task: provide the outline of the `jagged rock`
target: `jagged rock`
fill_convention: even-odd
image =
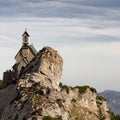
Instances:
[[[22,75],[22,78],[24,78],[19,80],[19,85],[22,87],[29,87],[34,83],[38,83],[39,81],[42,86],[46,86],[53,87],[57,89],[59,85],[60,81],[60,78],[62,74],[62,69],[63,61],[61,57],[57,52],[58,51],[56,51],[49,47],[44,47],[43,49],[39,51],[36,58],[34,58],[34,60],[25,68],[24,72],[26,73]]]
[[[20,78],[17,81],[15,85],[10,85],[0,91],[0,102],[2,103],[0,106],[1,120],[49,120],[50,118],[54,120],[110,120],[110,117],[109,110],[106,105],[106,101],[102,98],[98,96],[95,89],[88,87],[90,86],[76,87],[72,88],[67,86],[60,83],[60,78],[62,73],[62,69],[63,61],[59,54],[53,49],[49,47],[44,47],[43,49],[39,51],[36,57],[27,65],[22,73]],[[6,94],[8,96],[3,96]]]

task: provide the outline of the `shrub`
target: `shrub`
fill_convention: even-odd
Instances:
[[[56,117],[56,118],[49,116],[45,116],[41,119],[44,120],[62,120],[62,116]]]
[[[106,118],[103,114],[100,108],[99,107],[99,112],[98,110],[99,116],[99,120],[105,120]]]
[[[97,93],[96,89],[91,87],[90,86],[90,89],[93,93]]]
[[[103,97],[98,95],[97,98],[97,100],[104,101],[105,101],[107,100]]]
[[[97,106],[99,107],[104,103],[102,102],[107,100],[101,96],[97,96],[96,99]]]
[[[86,91],[88,87],[89,89],[89,86],[77,86],[72,89],[77,88],[79,89],[79,93],[82,94],[84,94]]]
[[[63,89],[65,89],[68,95],[69,93],[69,87],[67,85],[63,85],[62,88]]]
[[[59,85],[59,87],[66,90],[67,94],[69,94],[69,87],[67,85],[63,85],[61,82]]]
[[[100,101],[97,100],[96,102],[98,107],[100,107],[103,103],[104,102]]]
[[[62,89],[62,85],[63,86],[61,82],[59,84],[60,89],[61,87]]]
[[[114,120],[120,120],[120,114],[115,116],[116,119]]]
[[[76,98],[75,100],[74,98],[70,101],[75,102],[76,102]]]
[[[111,120],[120,120],[120,113],[119,115],[115,115],[113,112],[109,111],[107,112],[110,114]]]
[[[62,100],[61,99],[57,99],[57,103],[61,109],[62,106],[63,108]]]
[[[76,117],[75,120],[79,120],[80,119]]]
[[[110,111],[107,112],[111,115],[110,116],[111,120],[117,120],[115,117],[114,113]],[[118,120],[119,120],[119,119],[118,118]]]

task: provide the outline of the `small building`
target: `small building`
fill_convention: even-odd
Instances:
[[[27,63],[28,65],[32,59],[36,56],[37,52],[37,51],[32,44],[30,46],[29,41],[30,35],[26,32],[28,31],[25,31],[22,36],[22,46],[18,52],[15,57],[16,62],[14,66],[13,67],[13,68],[16,72],[17,69],[18,75],[22,69],[26,67]]]
[[[34,57],[36,57],[37,53],[37,51],[32,44],[29,44],[30,38],[30,36],[27,31],[25,31],[22,36],[22,46],[18,52],[15,57],[16,62],[13,66],[13,68],[12,66],[13,70],[11,70],[4,72],[3,78],[3,82],[4,86],[6,86],[12,82],[13,82],[13,80],[17,79],[20,74],[21,74],[23,69],[31,62]]]

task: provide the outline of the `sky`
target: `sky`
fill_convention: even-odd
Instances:
[[[80,85],[78,86],[87,85],[96,88],[98,92],[106,90],[115,90],[120,91],[120,0],[57,0],[0,0],[0,61],[0,79],[4,78],[3,77],[3,72],[12,67],[15,62],[14,57],[22,45],[22,34],[26,28],[31,37],[30,38],[30,43],[33,44],[38,51],[45,46],[50,46],[57,50],[62,57],[64,62],[63,67],[63,74],[61,80],[63,83],[72,86]]]

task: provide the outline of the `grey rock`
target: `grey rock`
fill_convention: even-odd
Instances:
[[[107,106],[106,102],[103,98],[101,101],[97,95],[96,91],[93,91],[89,86],[85,87],[75,87],[73,88],[60,84],[60,79],[62,74],[62,70],[63,62],[62,57],[53,49],[49,47],[45,47],[41,50],[40,50],[36,57],[25,67],[24,72],[14,85],[10,85],[0,91],[0,100],[1,104],[0,106],[0,110],[3,110],[3,112],[0,111],[1,113],[1,120],[41,120],[45,117],[48,116],[54,118],[62,118],[62,120],[99,120],[104,118],[104,120],[110,120],[110,116],[108,112],[109,110]],[[84,90],[82,89],[85,88]]]

